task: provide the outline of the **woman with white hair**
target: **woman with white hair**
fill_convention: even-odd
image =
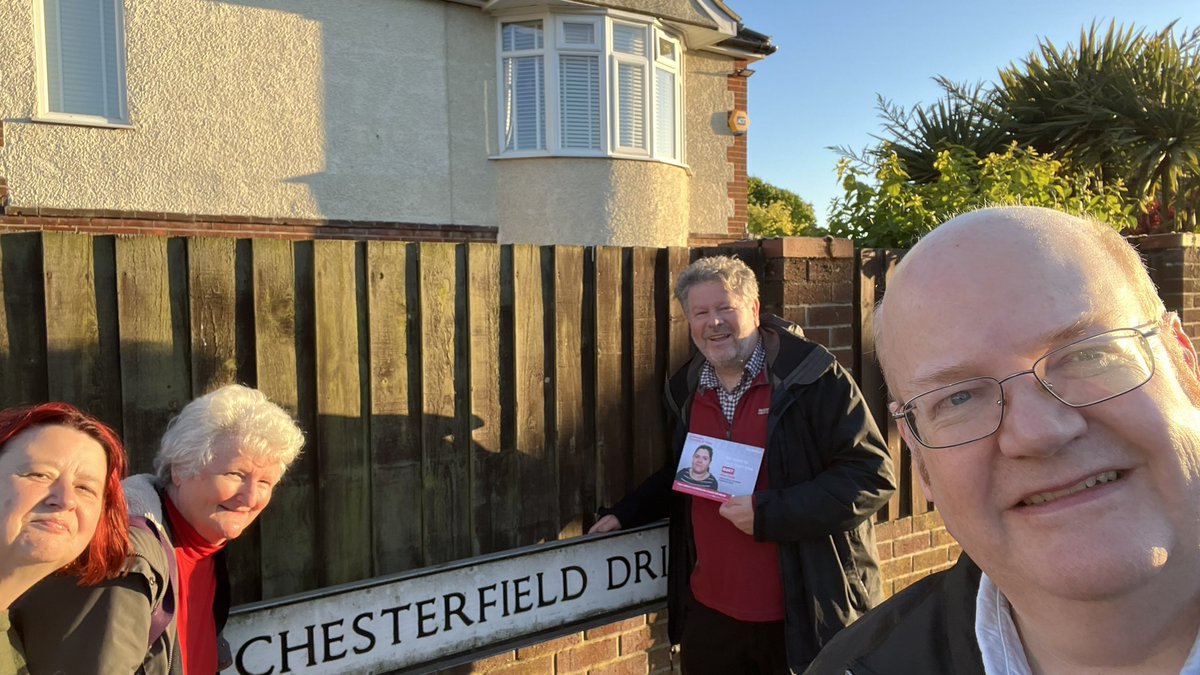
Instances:
[[[190,402],[167,427],[154,463],[157,475],[135,475],[123,482],[131,518],[134,548],[129,575],[97,587],[85,588],[43,583],[22,599],[19,610],[27,622],[37,621],[42,640],[26,636],[26,655],[31,672],[176,673],[207,675],[216,672],[227,659],[227,647],[219,635],[229,611],[229,588],[224,556],[225,544],[241,535],[269,503],[272,492],[303,446],[303,434],[289,415],[258,391],[241,385],[228,385]]]

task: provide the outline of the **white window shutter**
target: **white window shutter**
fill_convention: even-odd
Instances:
[[[645,127],[646,99],[645,69],[643,65],[618,62],[617,67],[618,141],[618,147],[629,148],[646,149],[646,131]]]
[[[541,49],[543,45],[542,21],[538,20],[533,21],[515,22],[503,24],[502,33],[502,50],[506,52],[521,51]]]
[[[43,0],[47,75],[47,102],[50,111],[55,112],[98,116],[110,119],[123,118],[122,49],[118,22],[122,20],[114,0]]]
[[[674,73],[660,68],[655,68],[655,96],[657,105],[655,121],[654,153],[656,157],[667,159],[678,159],[676,144],[676,114],[677,109],[676,92],[676,77]]]
[[[544,105],[544,62],[541,56],[504,58],[505,112],[505,150],[535,150],[545,148],[544,127],[545,112]]]
[[[592,22],[578,22],[564,21],[562,24],[563,35],[562,36],[563,44],[567,46],[580,46],[591,47],[596,44],[596,25]]]
[[[647,56],[646,28],[616,23],[613,27],[613,51],[622,53],[640,56]]]
[[[563,148],[597,150],[601,149],[601,127],[599,57],[586,55],[564,55],[559,57],[560,121],[560,141]]]

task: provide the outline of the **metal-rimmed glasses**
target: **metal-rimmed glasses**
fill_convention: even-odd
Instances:
[[[1068,407],[1081,408],[1109,400],[1139,388],[1153,377],[1155,366],[1149,338],[1160,333],[1159,323],[1152,322],[1135,327],[1115,329],[1077,340],[1048,352],[1036,360],[1031,368],[999,379],[988,377],[972,378],[937,388],[914,397],[895,408],[891,414],[894,419],[903,419],[921,444],[932,449],[955,447],[990,436],[998,430],[1003,421],[1005,405],[1003,383],[1017,377],[1031,373],[1046,391]]]

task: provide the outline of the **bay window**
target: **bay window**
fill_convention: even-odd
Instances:
[[[527,18],[499,20],[499,79],[501,156],[536,156],[553,155],[635,157],[682,163],[680,42],[653,22],[605,15],[575,14],[549,14]]]

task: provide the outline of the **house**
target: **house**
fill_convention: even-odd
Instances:
[[[154,0],[0,0],[0,203],[6,204],[0,225],[119,232],[262,234],[272,236],[436,239],[598,245],[683,245],[741,237],[745,231],[746,137],[732,130],[745,117],[748,64],[775,51],[768,37],[744,28],[731,8],[719,0]]]

